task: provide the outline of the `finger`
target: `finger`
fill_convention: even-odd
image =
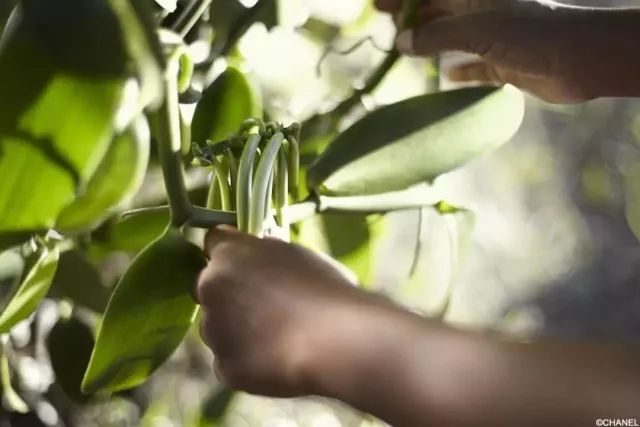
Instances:
[[[211,350],[217,358],[233,358],[238,356],[238,343],[236,338],[228,326],[229,323],[219,316],[215,316],[208,312],[203,318],[200,325],[200,335],[203,341]]]
[[[190,294],[193,300],[196,304],[201,304],[198,290],[199,286],[200,281],[201,283],[200,276],[202,275],[202,271],[199,277],[190,289]]]
[[[246,369],[237,363],[237,358],[230,358],[216,357],[213,366],[214,373],[220,382],[227,387],[233,390],[239,390],[244,388],[241,382],[245,375],[247,375]]]
[[[225,377],[224,369],[223,369],[221,360],[217,357],[216,357],[213,364],[213,370],[216,377],[218,381],[221,385],[227,385],[227,380]]]
[[[212,351],[214,354],[216,353],[215,342],[213,335],[214,328],[215,326],[213,322],[213,317],[205,315],[202,319],[199,329],[199,333],[202,340]]]
[[[225,300],[230,297],[227,292],[234,282],[234,274],[229,272],[233,270],[223,261],[215,260],[210,262],[208,266],[201,272],[196,285],[195,290],[196,295],[195,299],[201,306],[203,312],[214,311],[217,313],[220,309],[220,305],[224,306]]]
[[[380,10],[386,12],[394,12],[401,9],[402,8],[403,0],[375,0],[375,6]]]
[[[205,252],[210,258],[213,251],[219,244],[223,242],[237,239],[242,237],[242,233],[241,233],[234,227],[227,225],[221,225],[210,229],[207,233],[204,240]]]
[[[490,14],[480,13],[471,15],[442,17],[422,24],[414,29],[401,32],[396,41],[396,46],[401,52],[411,55],[421,55],[425,56],[434,55],[442,52],[458,50],[470,53],[484,53],[494,40],[495,32],[493,28],[495,23],[491,24]]]
[[[429,2],[421,5],[418,9],[414,18],[411,23],[407,23],[403,22],[406,18],[404,11],[401,9],[391,12],[393,15],[393,21],[396,27],[401,27],[406,24],[425,23],[449,14],[446,10]]]
[[[495,84],[500,84],[504,83],[495,67],[489,64],[482,62],[474,62],[472,63],[464,64],[453,68],[449,71],[448,76],[451,81],[458,82],[477,82]]]

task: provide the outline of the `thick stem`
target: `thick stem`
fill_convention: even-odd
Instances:
[[[362,87],[354,90],[351,95],[341,102],[332,110],[326,113],[315,115],[305,121],[302,126],[304,136],[303,141],[308,142],[313,141],[314,137],[326,134],[331,128],[336,126],[340,119],[361,102],[362,97],[372,92],[376,89],[400,58],[400,52],[394,47],[367,79]],[[420,0],[408,0],[405,5],[399,30],[407,29],[411,24]]]
[[[179,63],[177,59],[172,58],[169,61],[165,75],[165,95],[163,103],[157,113],[158,121],[158,149],[163,175],[171,212],[171,221],[173,226],[180,227],[190,219],[192,207],[189,200],[184,180],[184,175],[181,152],[180,119],[178,99],[178,81]]]
[[[220,225],[230,225],[237,226],[237,218],[235,213],[212,210],[194,206],[193,209],[192,215],[187,224],[192,227],[208,229]]]

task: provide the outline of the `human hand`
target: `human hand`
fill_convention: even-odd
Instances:
[[[510,83],[546,101],[561,103],[579,102],[599,96],[632,96],[622,84],[610,81],[615,71],[605,69],[604,60],[622,68],[623,63],[629,64],[631,48],[623,50],[629,36],[622,36],[630,24],[622,12],[602,11],[560,5],[552,0],[426,0],[419,9],[417,26],[412,30],[401,32],[396,44],[403,53],[429,56],[445,51],[457,50],[479,55],[482,60],[455,67],[449,73],[450,80],[462,82],[474,81],[498,85]],[[403,0],[376,0],[376,5],[383,11],[399,14]],[[616,83],[623,87],[616,94]],[[616,25],[615,20],[621,21],[621,26]]]
[[[359,306],[374,304],[375,298],[360,291],[331,263],[304,248],[273,239],[259,239],[232,229],[221,227],[210,231],[205,239],[206,250],[211,260],[199,279],[196,291],[204,316],[200,334],[216,355],[215,370],[222,381],[231,388],[269,396],[287,397],[321,393],[314,387],[316,375],[327,366],[325,362],[335,353],[345,324]]]

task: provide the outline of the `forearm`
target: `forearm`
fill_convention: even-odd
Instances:
[[[344,340],[327,352],[317,390],[319,394],[339,399],[390,422],[393,426],[452,425],[533,425],[592,425],[597,418],[618,417],[640,417],[640,357],[632,352],[606,346],[556,343],[520,344],[451,329],[395,308],[381,305],[370,311],[363,306],[349,314],[352,321],[345,326]]]

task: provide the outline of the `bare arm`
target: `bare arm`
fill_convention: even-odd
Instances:
[[[430,426],[543,425],[582,426],[594,424],[597,417],[640,417],[640,357],[632,350],[609,345],[566,343],[522,344],[453,329],[408,312],[380,297],[362,292],[352,286],[330,263],[305,249],[274,240],[261,240],[226,229],[210,231],[206,242],[211,262],[200,278],[196,293],[204,311],[202,335],[216,355],[216,371],[229,386],[252,393],[283,397],[315,394],[338,399],[400,427]]]
[[[640,418],[640,355],[634,351],[611,345],[562,342],[515,343],[488,336],[455,330],[394,308],[379,307],[366,316],[354,317],[348,325],[341,345],[326,352],[332,357],[318,362],[319,394],[331,396],[378,416],[396,426],[592,426],[598,418]]]

